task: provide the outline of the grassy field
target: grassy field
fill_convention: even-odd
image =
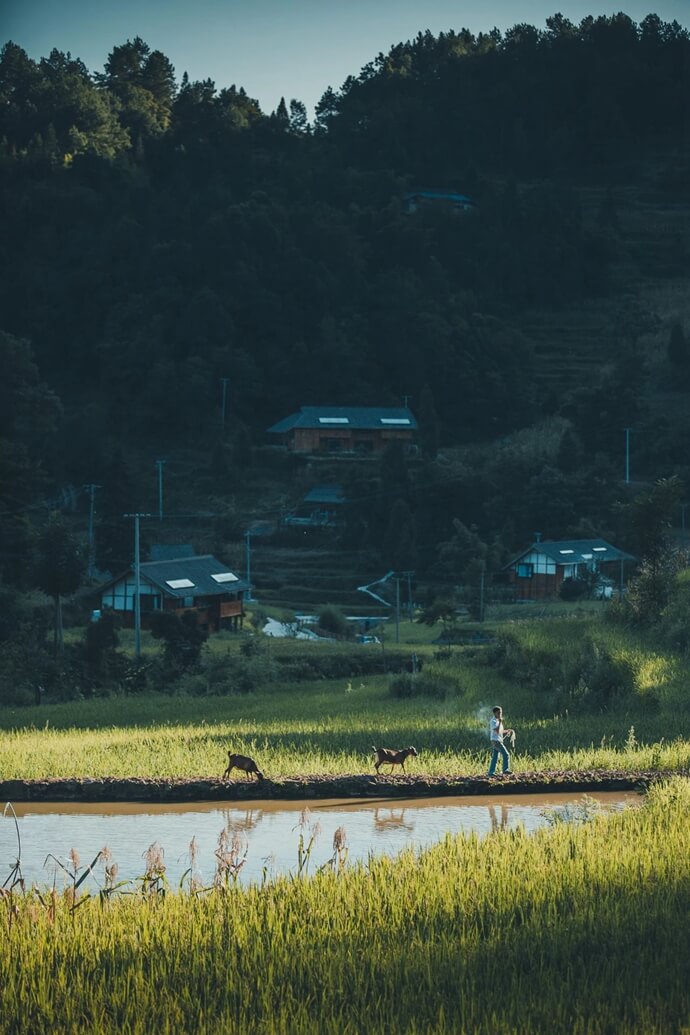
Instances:
[[[652,788],[644,807],[579,825],[563,823],[528,837],[521,831],[449,839],[420,854],[409,852],[396,859],[372,859],[364,866],[335,868],[308,879],[295,877],[244,890],[229,883],[203,894],[111,896],[105,900],[78,898],[71,892],[5,896],[0,913],[0,1032],[73,1035],[223,1033],[350,1035],[396,1033],[471,1033],[480,1035],[678,1035],[690,1026],[690,992],[687,981],[690,929],[685,921],[690,907],[690,787],[685,779]]]
[[[690,1031],[690,994],[687,983],[690,891],[690,783],[678,778],[652,787],[643,807],[578,825],[567,821],[528,837],[522,830],[448,839],[423,853],[340,866],[306,879],[295,876],[243,890],[229,879],[209,891],[159,895],[127,887],[98,899],[68,892],[0,891],[0,1035],[107,1035],[111,1033],[313,1035],[422,1035],[678,1035]],[[418,747],[409,772],[442,775],[483,773],[488,761],[486,726],[490,707],[499,701],[518,734],[514,770],[673,770],[690,768],[690,742],[686,738],[688,663],[590,614],[488,625],[498,643],[439,652],[426,631],[404,623],[400,642],[424,658],[423,670],[411,696],[392,696],[393,675],[318,678],[318,666],[304,667],[305,658],[342,665],[350,646],[292,643],[264,644],[256,657],[241,654],[241,640],[215,639],[204,672],[188,684],[197,692],[114,696],[0,711],[0,779],[63,776],[220,776],[229,748],[255,756],[268,777],[372,772],[371,744]],[[227,666],[246,663],[271,676],[252,692],[200,693]],[[312,674],[298,683],[279,677],[296,666]]]
[[[482,773],[487,763],[486,726],[491,705],[501,702],[508,723],[518,729],[513,768],[518,772],[537,769],[646,769],[671,770],[690,767],[690,741],[685,737],[686,691],[690,675],[687,663],[619,629],[586,618],[522,622],[503,626],[513,637],[499,666],[487,664],[484,650],[454,649],[450,657],[439,661],[434,647],[417,645],[426,662],[422,675],[449,689],[444,696],[391,697],[389,676],[380,675],[289,683],[273,682],[257,692],[216,696],[131,695],[1,711],[0,779],[58,776],[209,776],[223,772],[227,749],[255,756],[268,777],[371,772],[371,745],[398,747],[414,744],[421,756],[410,764],[410,772],[437,775]],[[585,711],[564,707],[557,690],[540,688],[543,669],[558,683],[563,666],[578,669],[580,643],[591,639],[590,653],[622,667],[631,686],[624,697]],[[265,648],[298,658],[339,651],[337,646],[291,642]],[[238,650],[219,639],[213,650]],[[216,658],[222,669],[222,652]]]

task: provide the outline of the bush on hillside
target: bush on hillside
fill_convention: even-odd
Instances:
[[[510,632],[499,633],[496,644],[487,650],[486,659],[503,674],[515,682],[526,684],[542,695],[550,696],[553,708],[572,711],[592,711],[605,710],[616,700],[634,695],[635,675],[631,662],[625,657],[616,655],[588,634],[575,637],[568,635],[564,627],[562,635],[548,639],[543,637],[525,638]]]
[[[339,639],[345,639],[350,638],[353,634],[353,629],[341,611],[337,608],[330,605],[325,605],[319,609],[317,627],[322,632]]]
[[[404,673],[390,680],[389,692],[392,697],[403,699],[424,696],[440,699],[445,699],[449,689],[446,681],[428,673],[423,674],[412,674]]]
[[[673,649],[686,653],[690,651],[690,568],[678,573],[670,590],[668,602],[661,614],[659,624],[659,634],[664,643]]]

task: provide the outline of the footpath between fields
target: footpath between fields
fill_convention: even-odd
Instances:
[[[576,771],[537,771],[490,777],[486,775],[442,777],[399,775],[357,775],[288,777],[276,780],[197,778],[55,778],[0,781],[0,801],[23,802],[140,802],[144,803],[263,800],[333,799],[342,798],[401,798],[454,796],[535,794],[558,791],[575,793],[644,790],[652,783],[678,776],[690,777],[690,770],[671,771],[580,770]]]

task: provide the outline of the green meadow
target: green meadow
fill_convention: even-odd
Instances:
[[[98,897],[71,882],[52,889],[26,889],[7,880],[0,894],[0,1033],[215,1035],[243,1032],[261,1035],[393,1035],[497,1035],[677,1035],[690,1030],[687,960],[690,953],[690,784],[670,772],[690,769],[690,743],[686,737],[688,662],[646,638],[583,614],[540,621],[512,621],[490,626],[490,643],[440,649],[405,625],[397,649],[422,659],[421,671],[384,674],[371,664],[370,646],[263,642],[244,650],[241,639],[216,639],[199,672],[153,693],[105,696],[0,712],[0,779],[63,776],[220,776],[229,749],[253,755],[268,777],[372,772],[371,745],[418,747],[409,773],[443,775],[482,773],[487,765],[486,723],[491,705],[500,703],[517,734],[514,771],[657,770],[661,776],[639,807],[607,817],[584,808],[530,837],[521,830],[454,837],[423,851],[348,865],[343,844],[326,870],[243,888],[232,879],[232,864],[210,888],[168,889],[156,875],[119,887],[114,875]],[[394,647],[374,648],[394,661]]]
[[[690,767],[690,746],[686,726],[690,667],[684,658],[662,651],[654,642],[587,616],[506,623],[490,630],[496,640],[487,646],[464,646],[440,651],[427,642],[408,643],[417,626],[404,626],[400,650],[415,650],[424,663],[418,675],[357,674],[357,666],[381,648],[293,642],[264,642],[257,655],[242,659],[236,641],[217,640],[200,674],[188,677],[187,693],[161,685],[160,692],[97,697],[44,706],[0,710],[0,779],[60,776],[117,776],[172,777],[221,775],[228,749],[254,756],[269,778],[317,774],[351,774],[371,771],[371,746],[416,746],[420,756],[409,764],[411,773],[438,775],[473,774],[485,770],[487,750],[486,726],[491,705],[500,703],[517,736],[513,768],[519,771],[569,769],[678,770]]]

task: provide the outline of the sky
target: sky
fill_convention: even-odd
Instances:
[[[612,14],[622,10],[638,22],[652,11],[667,21],[676,20],[690,28],[690,0],[503,0],[343,0],[0,0],[0,43],[11,39],[36,60],[56,48],[82,59],[91,71],[101,71],[112,47],[138,35],[173,61],[178,81],[186,70],[191,79],[211,78],[219,88],[235,84],[257,99],[266,113],[275,109],[281,97],[301,99],[310,111],[329,85],[336,88],[382,51],[427,29],[433,33],[466,27],[475,33],[497,27],[503,30],[523,21],[543,28],[546,18],[557,11],[577,23],[586,15]]]

